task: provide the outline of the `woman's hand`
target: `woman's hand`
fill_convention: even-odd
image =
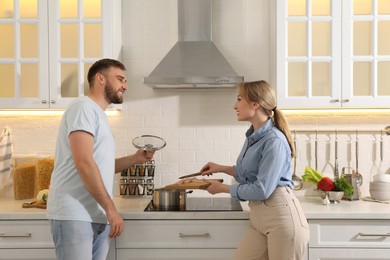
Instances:
[[[210,184],[207,189],[207,190],[210,194],[225,193],[230,193],[230,186],[222,183],[218,181],[214,180],[207,180]]]
[[[219,172],[221,167],[217,164],[212,162],[209,162],[201,168],[200,172],[202,176],[206,175],[209,176],[213,174],[214,173]]]

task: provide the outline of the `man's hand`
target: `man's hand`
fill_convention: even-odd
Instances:
[[[109,237],[112,238],[119,237],[123,231],[124,229],[124,222],[122,218],[119,214],[116,209],[115,209],[108,212],[106,212],[108,221],[110,225],[111,231],[110,229]]]
[[[135,159],[138,163],[142,163],[147,162],[153,159],[153,158],[155,151],[153,150],[146,150],[140,149],[136,151],[135,155]]]

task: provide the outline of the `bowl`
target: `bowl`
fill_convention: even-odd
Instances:
[[[373,181],[376,182],[381,182],[390,183],[390,174],[378,174],[373,176]]]
[[[381,201],[389,201],[390,199],[390,191],[379,191],[370,189],[369,191],[372,199],[378,200]]]
[[[373,181],[374,182],[370,182],[369,188],[373,190],[390,190],[390,183],[385,182]]]
[[[370,189],[374,190],[385,191],[390,190],[390,183],[385,182],[373,181],[371,182],[370,183]]]
[[[342,191],[325,191],[318,189],[317,190],[317,191],[322,199],[324,199],[328,198],[331,204],[332,203],[339,203],[342,198],[344,194],[344,192]]]

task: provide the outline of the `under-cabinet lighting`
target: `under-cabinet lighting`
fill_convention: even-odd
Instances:
[[[386,114],[390,116],[390,109],[281,109],[285,115],[384,115]]]
[[[65,111],[66,110],[0,110],[0,117],[5,116],[17,116],[26,117],[24,116],[33,117],[45,117],[62,116]],[[118,116],[120,112],[121,111],[115,110],[106,110],[105,112],[107,116]]]

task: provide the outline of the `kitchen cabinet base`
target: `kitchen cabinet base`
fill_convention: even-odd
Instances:
[[[236,249],[117,249],[117,260],[142,260],[159,259],[180,260],[184,259],[189,260],[222,260],[231,259]]]
[[[369,259],[382,260],[388,260],[390,255],[390,249],[370,249],[348,248],[350,249],[344,248],[313,248],[309,250],[309,260],[352,260],[350,259],[357,260],[365,260]]]

